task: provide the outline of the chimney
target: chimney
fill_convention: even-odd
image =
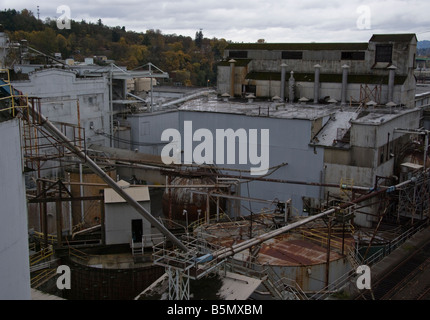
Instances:
[[[230,59],[232,60],[229,60],[230,66],[230,96],[233,97],[234,97],[234,88],[235,82],[234,84],[235,72],[235,65],[236,61],[234,59]]]
[[[389,68],[388,66],[389,71],[388,88],[388,101],[386,102],[395,102],[393,101],[394,91],[394,87],[395,71],[397,68],[396,66],[392,65]]]
[[[281,83],[280,98],[283,103],[285,100],[285,82],[286,69],[287,65],[284,63],[282,63],[281,66]]]
[[[348,72],[349,66],[345,64],[345,65],[342,66],[342,80],[341,99],[341,105],[342,107],[346,105],[347,88],[348,82],[347,83]]]
[[[291,70],[289,81],[289,102],[292,103],[294,102],[294,92],[295,80],[293,76],[294,72],[292,71]]]
[[[320,71],[321,66],[319,64],[315,64],[317,65],[314,65],[315,70],[314,83],[314,104],[317,104],[319,101],[319,89],[320,85],[319,81]]]

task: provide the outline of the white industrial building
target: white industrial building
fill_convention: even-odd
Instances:
[[[118,244],[127,244],[139,242],[142,242],[143,236],[148,236],[148,240],[150,240],[151,230],[151,224],[129,206],[124,199],[120,196],[112,189],[104,189],[104,203],[105,221],[104,225],[105,231],[105,240],[107,245]],[[130,187],[130,184],[124,181],[119,181],[118,184],[131,196],[149,212],[150,212],[150,199],[148,187]]]
[[[107,144],[107,138],[96,133],[95,128],[109,128],[110,124],[109,107],[109,87],[107,84],[108,80],[106,76],[87,78],[78,77],[75,71],[57,68],[51,68],[35,71],[29,73],[29,80],[19,81],[12,82],[14,87],[30,97],[36,97],[41,99],[41,112],[52,121],[62,122],[77,125],[85,129],[85,135],[86,143],[94,143],[103,145]]]

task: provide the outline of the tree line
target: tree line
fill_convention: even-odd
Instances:
[[[147,30],[143,32],[130,31],[118,26],[113,27],[104,25],[101,19],[94,23],[83,20],[79,22],[71,20],[71,29],[58,29],[56,20],[48,18],[43,21],[37,19],[31,11],[26,9],[19,11],[12,9],[0,11],[0,21],[12,42],[27,40],[28,45],[49,55],[60,53],[63,59],[72,58],[76,61],[84,61],[85,57],[104,56],[121,66],[126,66],[130,70],[140,67],[150,62],[171,75],[173,81],[192,86],[199,86],[216,85],[216,63],[222,59],[223,52],[228,43],[225,39],[205,38],[201,29],[196,32],[195,38],[173,34],[163,34],[161,30]]]

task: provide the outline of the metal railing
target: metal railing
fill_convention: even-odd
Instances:
[[[226,270],[262,280],[264,285],[269,291],[273,298],[279,300],[308,300],[307,294],[302,289],[298,283],[294,280],[286,277],[280,277],[273,269],[273,268],[267,265],[262,265],[248,261],[242,261],[230,258],[226,261],[225,266]]]
[[[46,248],[44,248],[38,252],[30,256],[30,266],[33,266],[49,258],[53,255],[53,249],[52,245],[50,245]]]
[[[15,94],[15,90],[12,86],[10,80],[10,74],[8,69],[0,69],[0,74],[3,73],[7,74],[6,75],[5,79],[3,79],[4,84],[0,84],[0,88],[4,87],[8,87],[9,89],[9,96],[3,97],[0,98],[0,101],[6,100],[10,100],[10,102],[9,107],[4,108],[0,109],[0,112],[7,111],[11,110],[12,116],[15,117],[16,113],[16,108],[27,108],[28,106],[28,95],[20,94]],[[22,105],[21,103],[15,104],[15,99],[19,99],[19,102],[24,102]]]
[[[396,249],[407,240],[411,238],[413,235],[427,227],[427,226],[423,224],[421,225],[412,227],[407,230],[401,234],[389,243],[382,247],[378,250],[368,257],[362,257],[358,251],[354,252],[348,252],[348,254],[351,254],[354,259],[354,263],[352,262],[351,263],[354,268],[342,275],[337,279],[308,298],[314,300],[321,300],[341,291],[347,284],[352,282],[357,278],[356,270],[354,264],[366,265],[370,267],[374,265],[385,257],[389,255],[392,251]]]
[[[47,234],[47,239],[48,243],[52,244],[57,243],[57,236],[53,234]],[[44,233],[36,231],[34,231],[34,238],[39,239],[37,240],[41,241],[45,239],[45,237]]]
[[[46,269],[42,270],[30,279],[30,283],[32,288],[36,288],[40,286],[44,283],[51,279],[52,277],[56,275],[56,269],[54,268],[50,268],[52,269]]]
[[[226,260],[213,258],[211,254],[214,250],[219,249],[219,246],[210,243],[202,239],[192,237],[188,235],[181,236],[182,243],[187,247],[188,251],[181,251],[174,247],[167,247],[165,240],[153,245],[153,263],[168,268],[173,268],[186,271],[193,269],[194,273],[189,276],[195,279],[199,279],[206,275],[222,264]]]

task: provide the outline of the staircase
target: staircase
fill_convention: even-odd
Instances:
[[[307,296],[296,282],[291,279],[279,277],[277,273],[269,266],[264,266],[264,269],[260,270],[263,266],[257,265],[248,261],[246,262],[241,262],[233,259],[229,259],[226,265],[232,272],[238,273],[243,275],[261,279],[264,286],[270,293],[275,300],[308,300]]]
[[[56,268],[51,267],[56,265],[57,261],[52,259],[53,253],[54,253],[52,245],[49,245],[47,248],[43,248],[38,252],[30,256],[30,272],[32,275],[30,280],[32,288],[36,288],[40,286],[48,281],[56,275]]]

